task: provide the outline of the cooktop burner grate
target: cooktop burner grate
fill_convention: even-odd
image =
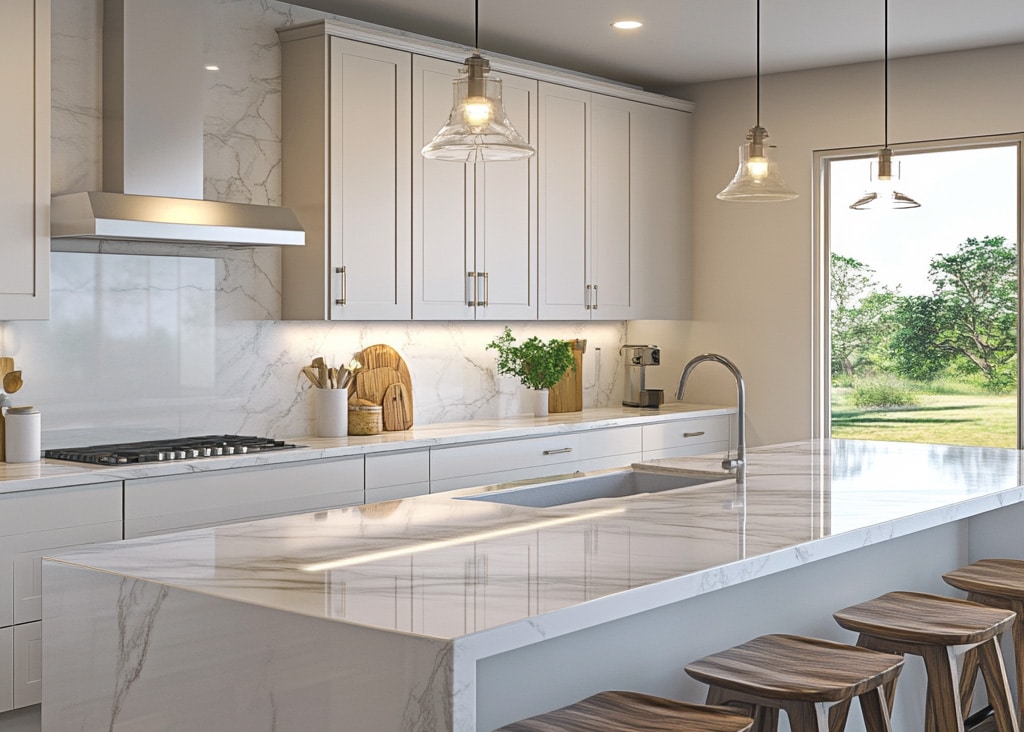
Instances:
[[[297,448],[297,445],[268,438],[232,435],[209,435],[203,436],[81,447],[50,449],[44,451],[44,457],[69,461],[111,465],[207,458]]]

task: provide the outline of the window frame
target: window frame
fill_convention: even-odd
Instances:
[[[812,328],[812,375],[811,424],[812,438],[831,438],[831,372],[830,299],[829,182],[829,165],[831,161],[858,158],[871,159],[878,154],[878,146],[816,150],[813,154],[813,169],[815,173],[812,206],[813,275],[811,324]],[[1018,251],[1017,349],[1018,353],[1017,406],[1017,449],[1024,449],[1024,387],[1020,355],[1024,332],[1024,223],[1021,216],[1024,209],[1024,132],[1006,134],[890,144],[895,156],[960,150],[968,148],[1016,147],[1017,210],[1016,215],[1016,243]]]

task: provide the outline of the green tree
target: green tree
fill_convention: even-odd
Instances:
[[[832,253],[830,263],[830,323],[832,359],[831,372],[833,376],[843,373],[852,376],[865,365],[879,365],[891,327],[896,294],[874,280],[874,269],[855,259]]]
[[[933,295],[924,297],[902,298],[895,313],[896,328],[891,345],[894,363],[899,373],[912,378],[929,378],[951,364],[982,373],[989,387],[996,390],[1006,389],[1016,383],[1017,327],[1017,254],[1015,245],[1007,243],[1005,237],[987,237],[983,239],[968,238],[953,254],[939,255],[932,259],[928,276],[934,287]]]

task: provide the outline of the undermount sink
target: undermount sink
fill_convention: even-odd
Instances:
[[[641,472],[628,469],[618,471],[573,477],[513,487],[467,496],[459,496],[459,500],[484,501],[530,507],[550,507],[609,497],[622,497],[699,486],[728,479],[728,476],[695,476],[680,474]]]

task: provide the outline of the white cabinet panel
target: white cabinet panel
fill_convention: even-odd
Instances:
[[[14,627],[13,697],[14,707],[19,708],[41,703],[42,691],[42,641],[41,622],[34,622]]]
[[[430,465],[429,450],[424,449],[418,451],[375,453],[367,454],[365,458],[365,500],[366,504],[425,494],[429,492]]]
[[[643,460],[723,452],[728,449],[733,418],[727,415],[692,418],[643,425]]]
[[[9,626],[0,628],[0,713],[8,711],[14,708],[14,628]]]
[[[254,468],[213,470],[198,474],[125,481],[124,531],[127,538],[176,530],[363,503],[363,457],[359,456],[340,459],[274,464]]]
[[[411,54],[336,37],[306,36],[296,39],[282,34],[283,92],[283,202],[295,210],[306,232],[306,246],[282,249],[283,290],[282,305],[285,319],[407,319],[411,316],[410,293],[410,84]]]
[[[114,540],[121,538],[122,483],[118,481],[94,485],[0,494],[0,627],[39,618],[38,586],[39,582],[39,556],[49,549],[94,541]]]
[[[634,426],[595,430],[580,433],[580,471],[590,471],[626,466],[640,460],[642,456],[642,426]]]
[[[534,158],[487,165],[466,165],[424,158],[420,152],[447,119],[452,105],[452,81],[458,74],[460,64],[416,55],[413,60],[413,319],[536,319],[536,164]],[[521,135],[531,143],[535,141],[537,81],[506,74],[496,74],[503,80],[503,100],[506,111]]]
[[[47,217],[49,209],[50,103],[50,0],[6,0],[3,6],[4,42],[0,47],[0,85],[4,90],[4,113],[0,121],[0,171],[0,222],[3,228],[3,264],[0,268],[0,321],[19,319],[47,319],[49,311],[49,245]]]
[[[641,104],[592,94],[591,107],[591,165],[590,169],[591,195],[591,254],[589,280],[591,287],[590,307],[592,319],[624,319],[632,316],[633,280],[633,257],[630,230],[631,191],[630,156],[631,115]]]
[[[553,475],[572,473],[577,469],[580,459],[579,432],[556,436],[499,441],[460,446],[433,448],[431,452],[431,492]]]

